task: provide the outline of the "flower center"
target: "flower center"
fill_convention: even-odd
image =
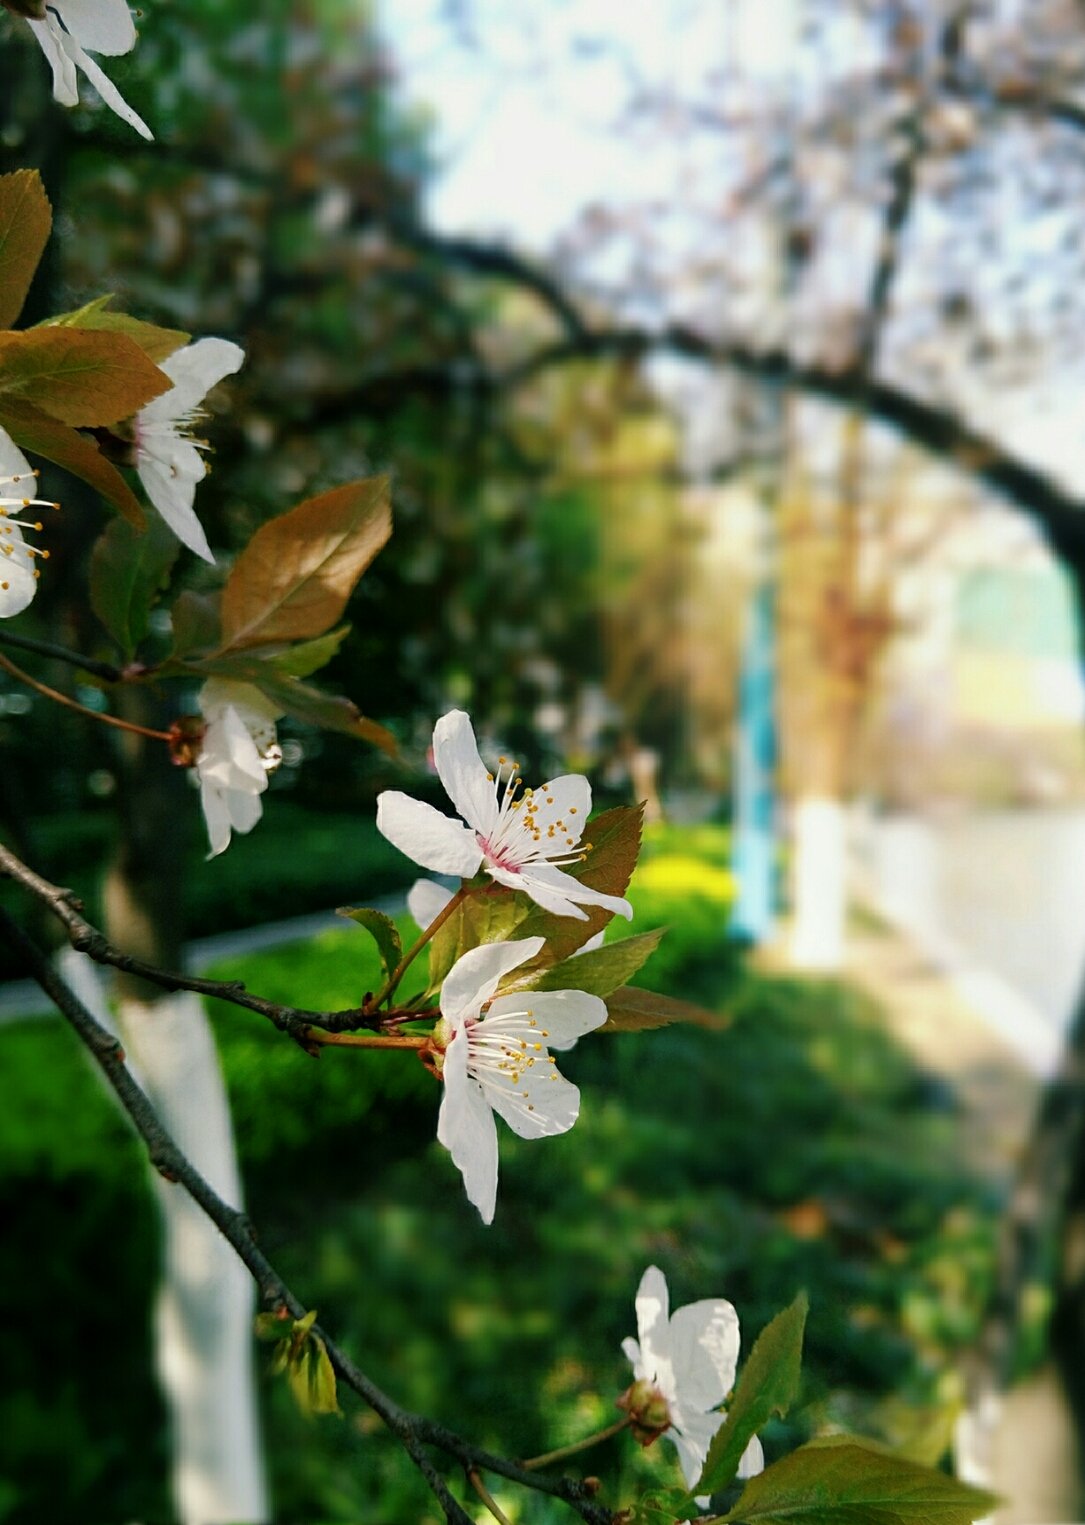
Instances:
[[[60,508],[58,503],[19,495],[9,495],[4,490],[11,487],[35,486],[38,472],[0,477],[0,591],[6,591],[10,586],[4,575],[4,559],[23,560],[30,567],[34,557],[49,559],[49,550],[26,544],[18,530],[43,531],[42,521],[17,517],[15,512],[34,506]],[[41,575],[37,568],[31,568],[31,575],[36,579]]]
[[[498,811],[497,825],[488,837],[476,832],[476,838],[489,867],[516,874],[531,863],[546,862],[559,867],[583,861],[591,845],[585,844],[577,851],[568,852],[577,846],[583,823],[571,821],[577,809],[570,807],[568,822],[553,811],[555,800],[546,784],[537,790],[523,787],[519,763],[501,756],[497,772],[486,775],[493,784]]]

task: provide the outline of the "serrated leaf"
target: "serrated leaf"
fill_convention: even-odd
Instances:
[[[66,470],[89,485],[137,529],[146,524],[143,508],[119,471],[101,453],[93,441],[49,417],[27,403],[11,397],[0,396],[0,424],[19,447],[41,456]]]
[[[60,423],[76,427],[109,426],[132,416],[147,402],[169,389],[172,383],[132,340],[121,334],[102,334],[62,328],[39,328],[19,333],[7,333],[0,336],[0,396],[26,401]]]
[[[743,1455],[750,1441],[775,1414],[783,1418],[797,1397],[800,1385],[803,1336],[808,1309],[808,1300],[804,1292],[798,1295],[790,1306],[774,1317],[761,1333],[744,1365],[729,1403],[726,1419],[712,1440],[700,1478],[690,1490],[690,1496],[718,1491],[734,1480]]]
[[[338,909],[337,914],[356,922],[368,931],[376,943],[384,976],[389,979],[402,958],[402,945],[398,930],[393,920],[384,913],[368,907],[358,908],[343,907]]]
[[[260,527],[236,560],[222,594],[223,650],[235,650],[272,642],[306,640],[322,635],[341,615],[355,584],[391,534],[388,477],[376,477],[351,483],[308,500]]]
[[[639,855],[642,829],[643,807],[616,807],[591,819],[585,828],[583,841],[592,845],[584,861],[565,870],[583,884],[608,895],[623,896],[628,886]],[[609,923],[614,913],[602,907],[586,905],[581,908],[587,913],[586,921],[567,916],[557,917],[532,903],[516,931],[517,938],[540,936],[546,938],[546,946],[528,969],[543,967],[567,958]]]
[[[0,329],[9,329],[17,320],[50,234],[52,222],[51,207],[39,174],[36,170],[20,170],[0,177]]]
[[[690,1024],[721,1032],[730,1025],[730,1019],[725,1015],[715,1013],[691,1003],[639,987],[621,986],[606,998],[609,1019],[598,1031],[602,1033],[630,1032],[652,1030],[676,1023]]]
[[[514,978],[508,988],[529,988],[544,991],[575,989],[606,998],[642,967],[658,946],[666,928],[657,928],[584,952],[579,952],[555,965],[535,970],[526,978],[518,980]]]
[[[90,560],[89,590],[92,609],[129,659],[147,632],[150,611],[165,586],[180,551],[180,543],[159,515],[152,515],[144,533],[140,534],[122,519],[113,521],[94,545]]]
[[[811,1444],[793,1452],[748,1481],[736,1505],[720,1519],[750,1525],[775,1525],[775,1521],[801,1525],[972,1525],[999,1503],[996,1497],[911,1461],[847,1440],[831,1445]]]
[[[120,333],[133,340],[152,361],[158,363],[189,342],[190,335],[182,331],[167,329],[130,316],[124,313],[106,310],[113,299],[112,295],[103,295],[77,310],[48,318],[35,328],[56,327],[75,328],[97,332]]]

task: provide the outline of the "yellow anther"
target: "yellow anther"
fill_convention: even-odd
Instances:
[[[577,807],[570,807],[569,814],[577,814]]]

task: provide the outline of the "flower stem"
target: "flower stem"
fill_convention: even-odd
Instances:
[[[364,1048],[406,1049],[421,1050],[430,1041],[426,1035],[384,1035],[369,1033],[334,1033],[307,1026],[304,1035],[304,1043],[316,1046],[338,1046]]]
[[[608,1439],[629,1427],[631,1420],[626,1416],[600,1431],[578,1441],[520,1463],[525,1470],[534,1470],[561,1461]]]
[[[93,720],[154,739],[170,743],[172,739],[169,733],[144,727],[111,715],[94,710],[81,704],[29,675],[0,653],[0,667],[21,682],[36,690],[46,697]]]
[[[511,1525],[510,1521],[484,1485],[477,1470],[471,1467],[467,1474],[468,1480],[483,1503],[498,1525]]]
[[[467,886],[461,884],[460,888],[403,956],[399,963],[385,984],[369,1004],[369,1009],[374,1010],[386,1001],[394,992],[410,965],[442,925],[459,907],[471,892]]]

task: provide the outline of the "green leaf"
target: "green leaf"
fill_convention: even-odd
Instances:
[[[809,1301],[804,1292],[799,1294],[791,1305],[773,1318],[761,1333],[745,1363],[728,1406],[727,1417],[713,1439],[700,1477],[690,1490],[690,1496],[718,1491],[733,1481],[748,1443],[774,1415],[784,1416],[796,1398],[800,1387],[803,1337]]]
[[[233,566],[222,596],[223,650],[236,650],[266,643],[309,639],[323,634],[339,618],[358,579],[388,539],[392,529],[387,476],[356,481],[306,501],[258,528]]]
[[[202,595],[186,589],[175,601],[171,610],[173,642],[171,655],[174,659],[183,660],[197,653],[217,646],[222,635],[217,595]]]
[[[144,510],[118,469],[102,455],[93,441],[47,416],[29,404],[11,397],[0,396],[0,423],[17,445],[58,465],[89,485],[137,529],[145,524]]]
[[[122,334],[107,334],[60,328],[39,328],[0,336],[0,395],[26,401],[57,421],[75,427],[109,426],[132,416],[147,402],[169,389],[172,384],[134,341]]]
[[[633,1505],[629,1525],[674,1525],[688,1509],[687,1496],[683,1490],[672,1488],[652,1491],[641,1496]]]
[[[337,1394],[337,1384],[334,1370],[324,1342],[320,1336],[313,1335],[311,1341],[309,1383],[309,1404],[311,1413],[341,1415]]]
[[[729,1026],[729,1017],[711,1012],[694,1004],[636,987],[622,986],[606,997],[608,1020],[598,1032],[627,1032],[657,1029],[675,1023],[685,1023],[719,1031]]]
[[[312,640],[297,643],[276,654],[275,665],[278,671],[288,676],[304,678],[326,665],[337,652],[351,627],[345,625]]]
[[[656,949],[666,929],[658,928],[585,952],[579,952],[558,964],[535,970],[523,980],[513,979],[506,988],[529,988],[545,991],[576,989],[604,997],[609,996],[641,967]]]
[[[55,327],[74,328],[97,332],[120,333],[134,341],[147,357],[156,363],[164,359],[189,342],[190,335],[182,331],[167,329],[130,316],[122,312],[107,311],[108,304],[113,300],[112,295],[104,295],[74,311],[48,318],[34,327],[39,328]]]
[[[528,913],[528,906],[524,897],[496,885],[488,885],[477,889],[461,903],[437,931],[430,943],[428,993],[436,993],[455,961],[470,949],[490,942],[510,940],[519,936],[519,927]]]
[[[337,914],[355,921],[370,933],[377,945],[383,972],[386,978],[390,977],[402,959],[402,945],[398,930],[393,920],[385,914],[372,908],[345,908],[338,908]]]
[[[602,813],[588,822],[584,832],[584,844],[592,844],[585,860],[565,871],[584,884],[607,895],[623,896],[631,878],[640,851],[643,806],[616,808]],[[543,967],[559,962],[568,957],[608,924],[614,913],[601,907],[583,906],[588,918],[584,921],[568,916],[556,917],[530,902],[528,913],[517,927],[516,938],[543,936],[547,940],[545,948],[529,968]]]
[[[795,1522],[799,1525],[971,1525],[999,1503],[995,1497],[918,1464],[847,1439],[829,1445],[812,1443],[786,1456],[747,1483],[737,1504],[721,1519],[749,1525],[772,1525],[776,1522]]]
[[[124,520],[114,520],[98,540],[91,553],[89,579],[90,601],[95,613],[129,659],[147,632],[149,612],[168,582],[170,573],[180,551],[180,542],[158,514],[150,516],[146,531],[140,535]]]
[[[0,177],[0,329],[9,329],[18,318],[51,231],[52,217],[51,208],[39,174],[36,170],[20,170]]]

